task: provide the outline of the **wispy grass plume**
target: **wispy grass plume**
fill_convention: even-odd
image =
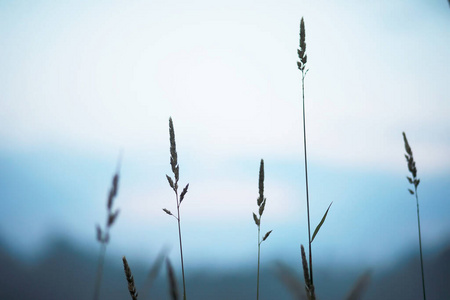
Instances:
[[[407,139],[406,135],[403,131],[403,137],[405,149],[406,153],[405,156],[407,163],[409,172],[411,173],[411,177],[407,176],[408,181],[414,188],[414,190],[408,189],[411,195],[415,195],[416,200],[417,212],[418,231],[419,245],[420,252],[421,272],[422,279],[423,297],[424,300],[426,299],[425,284],[424,274],[423,259],[422,251],[421,232],[420,222],[419,207],[419,202],[418,197],[417,188],[421,180],[417,178],[417,170],[412,151]]]
[[[362,298],[362,296],[365,292],[369,284],[371,277],[371,273],[370,271],[366,271],[360,276],[348,294],[344,299],[349,300],[358,300]]]
[[[99,299],[101,283],[102,279],[104,262],[106,250],[107,245],[110,239],[110,235],[109,233],[110,229],[117,219],[120,211],[119,209],[113,210],[113,202],[116,197],[118,192],[119,174],[121,159],[119,156],[119,159],[116,172],[112,180],[112,184],[108,195],[107,202],[107,215],[105,227],[103,230],[97,223],[96,230],[96,234],[97,240],[101,245],[100,253],[99,256],[97,273],[93,300],[98,300]]]
[[[277,262],[276,268],[277,275],[281,282],[285,285],[292,295],[295,300],[304,300],[306,299],[304,291],[305,284],[298,279],[296,274],[291,268],[291,267],[281,262]]]
[[[141,298],[144,299],[150,299],[150,290],[154,282],[157,277],[164,262],[166,258],[168,250],[167,248],[163,248],[159,253],[156,258],[151,267],[148,273],[147,278],[141,289]]]
[[[170,161],[171,167],[174,177],[174,179],[167,174],[166,177],[168,181],[170,186],[173,190],[176,196],[177,214],[176,216],[170,211],[164,207],[163,211],[177,220],[179,237],[180,253],[182,271],[183,287],[183,299],[186,300],[186,288],[185,281],[184,264],[182,243],[181,228],[180,210],[180,206],[188,190],[189,184],[187,184],[179,196],[178,192],[179,170],[176,147],[175,136],[174,128],[172,118],[169,118],[169,125],[170,147]]]
[[[258,253],[257,276],[257,295],[256,299],[259,300],[259,288],[260,268],[260,249],[261,243],[265,241],[269,236],[273,230],[268,231],[261,240],[260,231],[261,220],[265,207],[266,203],[266,199],[264,196],[264,162],[262,158],[260,163],[259,178],[259,197],[257,198],[258,212],[259,217],[253,212],[253,218],[258,229]]]

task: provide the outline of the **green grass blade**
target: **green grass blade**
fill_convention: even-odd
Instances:
[[[325,220],[330,207],[331,207],[331,206],[333,202],[331,202],[322,219],[316,228],[314,232],[312,237],[311,242],[312,243],[316,235],[320,229],[323,224]]]

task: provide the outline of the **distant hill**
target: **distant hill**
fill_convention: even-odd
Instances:
[[[27,263],[17,258],[5,247],[0,247],[0,299],[40,299],[53,300],[92,299],[94,281],[97,264],[97,254],[84,252],[62,238],[53,242],[48,253],[36,263]],[[224,272],[203,270],[189,270],[187,280],[187,289],[190,300],[246,300],[255,298],[255,270],[243,269],[241,270]],[[387,272],[374,275],[363,300],[403,300],[421,300],[421,283],[418,258],[412,258],[400,263]],[[426,257],[425,265],[428,299],[450,299],[450,246],[447,246],[432,257]],[[317,268],[315,272],[317,294],[321,300],[343,299],[357,279],[365,270],[333,270]],[[104,279],[101,294],[101,299],[130,299],[127,288],[120,257],[113,259],[109,256],[105,264]],[[276,274],[274,264],[269,268],[262,270],[261,299],[293,299],[285,286],[281,283]],[[129,258],[140,295],[147,294],[142,288],[150,266],[149,263],[140,263]],[[150,290],[151,299],[169,299],[165,270],[163,269]],[[290,268],[295,269],[297,278],[301,280],[300,261]]]

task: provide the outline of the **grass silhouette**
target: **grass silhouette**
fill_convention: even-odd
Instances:
[[[265,241],[269,236],[273,230],[267,232],[261,240],[260,232],[261,220],[265,207],[266,203],[266,199],[264,196],[264,161],[262,158],[260,163],[259,178],[259,197],[257,198],[258,212],[259,217],[253,212],[253,217],[254,221],[257,226],[258,230],[258,252],[257,275],[257,294],[256,299],[259,300],[260,275],[260,253],[261,243]]]
[[[108,195],[107,204],[107,215],[105,227],[102,231],[101,225],[97,225],[96,230],[97,236],[97,240],[101,245],[99,257],[98,262],[97,274],[96,279],[94,290],[94,294],[93,299],[98,300],[100,296],[100,291],[103,273],[103,268],[106,252],[106,247],[109,242],[110,238],[110,229],[117,219],[120,211],[119,209],[113,211],[113,202],[116,197],[118,192],[119,176],[119,172],[120,168],[121,158],[119,157],[117,169],[115,174],[113,177],[111,187]]]
[[[402,133],[403,137],[404,143],[406,153],[405,156],[407,163],[409,172],[411,173],[411,177],[407,176],[408,181],[414,188],[414,190],[408,188],[408,190],[411,195],[415,195],[417,211],[418,234],[420,255],[421,271],[422,285],[423,295],[423,299],[426,300],[426,295],[424,273],[423,260],[422,247],[421,232],[420,221],[419,204],[417,188],[421,180],[417,178],[417,170],[415,160],[414,161],[412,150],[409,144],[405,132]]]
[[[168,181],[170,186],[173,190],[176,196],[177,214],[176,216],[172,214],[172,212],[165,208],[162,210],[169,215],[174,217],[177,221],[179,238],[180,254],[182,271],[183,287],[183,299],[186,300],[186,289],[184,268],[183,249],[182,245],[181,224],[180,207],[183,200],[189,188],[189,183],[185,187],[179,196],[178,191],[179,171],[178,158],[176,148],[175,133],[172,118],[169,118],[169,125],[170,147],[170,162],[172,170],[174,177],[174,179],[167,174],[166,177]]]

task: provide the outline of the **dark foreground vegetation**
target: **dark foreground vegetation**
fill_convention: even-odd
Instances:
[[[45,299],[50,300],[91,299],[96,272],[98,253],[88,253],[60,237],[47,246],[50,250],[40,259],[32,263],[28,263],[14,255],[4,244],[0,242],[0,299]],[[240,300],[255,299],[255,279],[254,268],[223,272],[207,270],[190,270],[187,282],[190,287],[191,298],[197,300],[227,300],[231,299]],[[418,255],[414,257],[409,256],[383,273],[374,272],[368,288],[362,299],[367,300],[391,299],[402,300],[410,300],[423,299],[420,270],[420,261]],[[450,286],[447,281],[450,276],[450,242],[447,246],[437,249],[431,254],[425,254],[424,259],[427,269],[427,299],[450,299]],[[343,299],[357,279],[366,270],[347,270],[344,265],[330,270],[317,265],[315,284],[320,291],[320,300]],[[101,293],[103,299],[130,299],[125,278],[121,258],[106,257],[105,268]],[[265,263],[263,271],[266,275],[261,277],[261,299],[294,299],[278,278],[276,263]],[[170,299],[166,271],[164,266],[156,279],[149,295],[144,299]],[[130,259],[137,286],[142,288],[152,263],[148,261],[138,261]],[[290,267],[294,270],[299,281],[302,280],[300,261],[295,261]],[[415,246],[409,253],[417,253]],[[140,290],[140,296],[145,291]]]

